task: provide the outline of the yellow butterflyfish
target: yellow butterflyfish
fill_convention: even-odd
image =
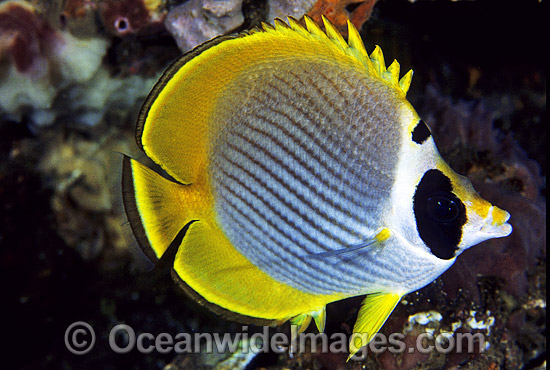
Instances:
[[[215,311],[248,322],[279,324],[291,320],[303,330],[313,318],[320,330],[324,330],[326,304],[352,296],[366,295],[353,332],[367,334],[349,344],[352,355],[378,331],[403,296],[428,284],[450,267],[461,252],[484,240],[510,235],[509,214],[485,201],[475,191],[468,179],[455,173],[440,156],[429,129],[405,97],[412,79],[412,70],[400,78],[400,67],[396,60],[387,67],[379,46],[369,56],[356,29],[350,22],[347,42],[325,18],[325,32],[307,16],[304,27],[292,18],[287,24],[281,21],[242,34],[215,38],[181,57],[164,74],[145,101],[138,120],[137,140],[144,153],[167,173],[163,176],[127,156],[123,166],[123,195],[129,221],[140,244],[153,261],[161,258],[180,231],[188,227],[174,259],[173,274],[188,294]]]

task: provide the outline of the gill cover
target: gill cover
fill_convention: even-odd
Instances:
[[[506,222],[510,217],[509,213],[491,204],[482,198],[474,189],[469,179],[456,173],[447,164],[440,156],[428,126],[419,118],[410,130],[411,134],[409,138],[414,145],[406,146],[405,162],[401,168],[421,174],[414,189],[412,198],[414,219],[412,220],[422,241],[437,258],[445,260],[453,259],[466,249],[487,239],[508,236],[511,231],[511,226]]]

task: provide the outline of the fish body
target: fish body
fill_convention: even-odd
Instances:
[[[367,294],[353,332],[376,334],[402,296],[426,285],[448,269],[462,251],[484,240],[510,234],[509,214],[480,198],[467,178],[456,174],[440,156],[429,130],[405,97],[411,81],[412,71],[399,78],[399,65],[395,60],[387,69],[379,47],[369,57],[356,29],[350,24],[347,43],[327,20],[324,32],[311,20],[305,17],[306,29],[290,18],[288,25],[281,21],[241,35],[214,39],[182,57],[167,70],[146,100],[138,120],[137,141],[146,154],[168,174],[167,178],[127,157],[123,167],[123,194],[128,217],[138,241],[153,260],[160,259],[179,232],[188,224],[188,228],[174,259],[174,276],[191,296],[220,313],[250,321],[280,324],[288,319],[305,329],[312,317],[323,330],[326,304],[343,298]],[[352,355],[366,341],[351,344]]]

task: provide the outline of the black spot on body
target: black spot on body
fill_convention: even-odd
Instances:
[[[461,200],[452,193],[453,188],[450,179],[440,171],[434,169],[426,172],[417,187],[413,200],[413,207],[418,231],[421,238],[426,244],[435,256],[442,259],[449,259],[453,258],[460,242],[462,237],[462,228],[467,219],[466,214],[465,207]]]
[[[421,119],[412,132],[412,139],[415,143],[420,144],[424,143],[431,135],[431,133],[429,129],[423,120],[422,121]]]

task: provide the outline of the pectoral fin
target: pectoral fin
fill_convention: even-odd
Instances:
[[[394,293],[375,293],[367,296],[363,302],[359,312],[358,317],[353,329],[353,335],[351,340],[349,349],[350,353],[348,360],[362,347],[368,344],[373,337],[380,329],[396,306],[402,297],[402,294]]]
[[[351,257],[353,252],[360,252],[365,250],[368,248],[378,245],[383,242],[390,238],[391,234],[390,229],[386,228],[382,228],[373,238],[354,246],[350,246],[340,249],[324,252],[309,255],[308,258],[316,258],[318,259],[331,257],[336,256],[344,256]]]

